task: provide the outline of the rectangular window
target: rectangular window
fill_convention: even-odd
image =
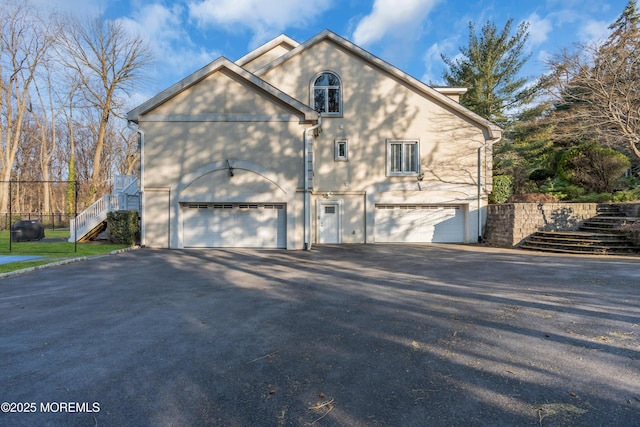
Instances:
[[[387,167],[388,175],[418,175],[419,171],[419,142],[415,140],[406,141],[404,140],[387,140]]]
[[[334,143],[335,145],[334,160],[337,161],[347,161],[348,159],[348,153],[347,140],[345,139],[336,139]]]

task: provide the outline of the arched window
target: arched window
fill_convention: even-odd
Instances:
[[[312,96],[312,104],[314,109],[323,115],[338,115],[342,114],[341,83],[339,77],[335,74],[331,72],[323,72],[313,81]]]

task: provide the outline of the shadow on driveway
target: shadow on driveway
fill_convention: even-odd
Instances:
[[[315,247],[312,251],[210,250],[139,250],[0,280],[0,382],[0,401],[17,403],[0,415],[0,425],[121,426],[388,426],[637,425],[640,414],[640,262],[639,258],[564,256],[456,245],[356,245]],[[36,411],[17,413],[18,403],[34,404]]]

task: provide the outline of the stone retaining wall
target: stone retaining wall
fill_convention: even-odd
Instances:
[[[540,231],[576,230],[581,223],[597,214],[597,203],[514,203],[512,204],[505,204],[489,205],[484,238],[486,242],[492,245],[503,247],[511,247],[516,246],[533,233]]]

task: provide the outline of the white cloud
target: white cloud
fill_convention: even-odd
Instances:
[[[529,32],[529,41],[534,45],[538,45],[543,43],[547,40],[550,33],[553,29],[553,26],[550,19],[546,18],[542,18],[536,13],[534,13],[524,20],[529,23],[528,34]]]
[[[432,44],[427,50],[423,56],[425,70],[420,80],[426,83],[436,85],[445,85],[442,75],[446,66],[442,59],[441,55],[454,50],[457,37],[452,37]],[[460,59],[463,57],[460,53],[452,59]]]
[[[611,23],[602,21],[588,20],[581,27],[578,36],[580,41],[588,44],[593,43],[598,43],[604,41],[607,37],[610,31],[608,28]]]
[[[164,41],[177,39],[184,36],[184,31],[181,30],[182,24],[181,14],[182,10],[178,5],[168,8],[159,4],[149,4],[134,12],[131,18],[127,17],[119,18],[120,22],[132,31],[141,34],[150,41],[162,43]]]
[[[174,83],[181,78],[208,63],[220,54],[214,51],[208,51],[200,46],[196,46],[185,29],[184,21],[185,11],[178,3],[170,7],[159,4],[148,4],[134,11],[130,17],[123,17],[118,19],[131,33],[140,35],[148,42],[156,61],[156,66],[149,79],[160,87],[148,87],[153,93],[165,89],[167,85]],[[172,81],[165,81],[168,77]]]
[[[429,13],[440,0],[405,0],[401,1],[393,0],[375,0],[371,14],[364,17],[357,26],[353,34],[353,39],[354,43],[364,46],[380,40],[386,36],[391,36],[395,38],[405,37],[413,31],[420,27],[422,23]]]
[[[319,16],[331,7],[332,0],[315,0],[313,4],[297,0],[202,0],[189,3],[189,16],[203,27],[220,25],[230,29],[249,30],[255,34],[251,43],[255,45],[277,35],[289,27],[302,28],[308,25],[315,17]]]
[[[553,58],[554,54],[545,50],[540,50],[537,55],[536,57],[536,61],[541,64],[546,64]]]

